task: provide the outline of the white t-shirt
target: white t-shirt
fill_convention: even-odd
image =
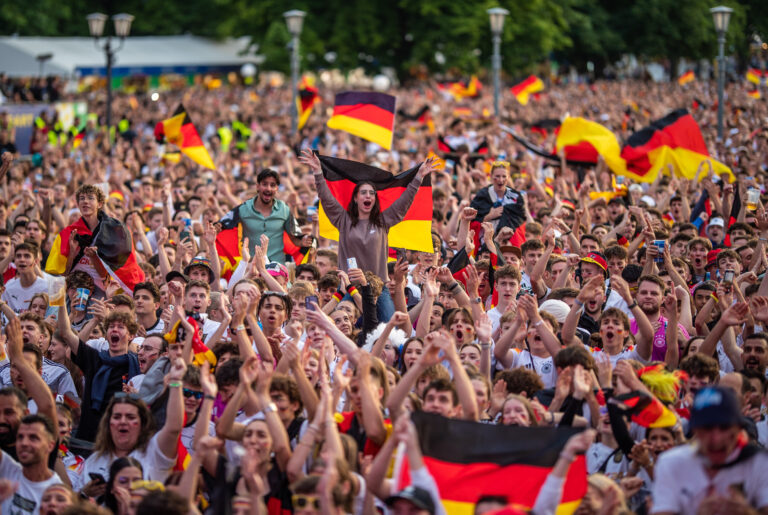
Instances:
[[[695,445],[684,445],[662,453],[655,467],[655,481],[653,487],[653,507],[651,513],[673,512],[682,515],[695,515],[701,503],[713,489],[720,496],[727,497],[731,495],[729,487],[738,484],[746,499],[754,508],[758,509],[768,506],[768,454],[761,452],[737,464],[719,469],[711,479],[706,472],[704,457],[698,454]]]
[[[32,285],[26,288],[22,287],[19,277],[17,276],[8,281],[5,286],[5,290],[2,295],[2,300],[6,302],[13,311],[18,314],[28,309],[31,300],[33,296],[39,293],[48,293],[48,281],[42,277],[38,277]]]
[[[615,477],[619,474],[626,474],[629,469],[629,462],[620,450],[613,449],[600,442],[592,443],[586,453],[587,465],[587,470],[588,474],[593,474],[598,472]]]
[[[145,451],[137,449],[130,453],[129,456],[134,458],[142,464],[144,479],[164,482],[176,462],[176,457],[170,458],[165,456],[159,448],[157,441],[158,433],[156,433],[150,440]],[[118,457],[110,454],[101,454],[96,452],[86,459],[83,471],[81,484],[84,485],[90,481],[89,473],[96,473],[102,475],[105,480],[109,481],[109,469],[112,463]]]
[[[181,441],[191,457],[194,453],[194,434],[198,423],[202,423],[199,419],[193,424],[183,428],[181,432]],[[216,436],[216,432],[215,423],[210,420],[208,421],[209,427],[208,435],[214,437]]]
[[[42,373],[42,378],[54,394],[63,395],[68,394],[77,401],[79,400],[72,377],[69,371],[66,367],[47,358],[43,358]],[[5,387],[12,386],[10,371],[10,363],[6,360],[0,363],[0,388]]]
[[[553,358],[549,356],[545,358],[534,356],[526,349],[514,353],[514,362],[511,368],[523,367],[529,369],[533,369],[541,379],[545,388],[551,388],[555,386],[557,378],[556,369],[554,365]]]
[[[621,352],[615,355],[609,355],[610,363],[611,361],[612,368],[615,368],[617,363],[621,360],[625,360],[629,359],[638,361],[644,364],[648,361],[642,358],[641,358],[634,345],[630,345],[622,350]],[[604,352],[604,350],[589,347],[585,346],[587,350],[595,354]]]
[[[7,479],[18,483],[18,488],[15,493],[0,505],[0,510],[3,515],[24,515],[28,514],[35,515],[39,514],[40,501],[45,490],[50,486],[54,484],[61,484],[62,482],[58,475],[53,472],[49,479],[38,482],[34,482],[25,478],[22,471],[22,466],[6,453],[2,451],[2,457],[0,461],[0,478]]]

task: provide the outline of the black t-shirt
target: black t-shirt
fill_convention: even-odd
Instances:
[[[94,442],[100,419],[113,395],[118,392],[122,392],[123,382],[123,375],[130,379],[128,362],[124,365],[111,368],[107,388],[99,411],[92,409],[92,390],[94,377],[102,365],[102,361],[99,357],[99,352],[80,340],[77,354],[72,353],[72,360],[82,371],[85,378],[85,387],[82,400],[81,409],[82,413],[79,425],[77,429],[76,438]]]

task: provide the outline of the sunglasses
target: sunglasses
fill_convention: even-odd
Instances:
[[[297,494],[292,496],[292,503],[294,508],[303,509],[307,508],[311,505],[313,509],[320,510],[320,503],[318,498],[314,496],[309,496]]]
[[[509,161],[494,161],[492,164],[492,168],[501,167],[505,168],[509,168],[511,166]]]
[[[164,486],[161,482],[152,480],[138,480],[132,482],[130,486],[132,491],[139,490],[143,489],[144,490],[153,491],[157,490],[162,491],[166,490]]]
[[[191,390],[192,389],[183,388],[183,393],[184,397],[193,397],[198,400],[202,399],[202,398],[204,394],[202,393],[204,392]]]

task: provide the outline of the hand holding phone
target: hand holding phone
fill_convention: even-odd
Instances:
[[[312,303],[318,304],[319,306],[319,301],[318,297],[314,295],[310,295],[305,298],[305,307],[306,309],[311,311],[315,311],[315,309]]]

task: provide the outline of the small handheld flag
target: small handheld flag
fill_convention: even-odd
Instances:
[[[678,84],[682,86],[694,81],[695,81],[695,75],[693,71],[689,70],[678,78]]]
[[[172,117],[157,123],[154,131],[156,139],[161,142],[165,140],[178,146],[182,153],[186,155],[195,162],[200,165],[213,170],[215,166],[196,129],[183,105],[181,103]]]
[[[544,85],[543,81],[534,75],[531,75],[520,83],[512,87],[511,91],[521,105],[527,105],[530,95],[540,92],[544,89]]]

